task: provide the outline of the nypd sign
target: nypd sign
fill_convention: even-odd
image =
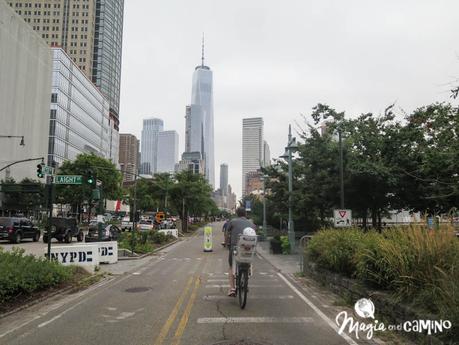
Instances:
[[[116,241],[111,241],[107,242],[98,242],[97,244],[98,248],[99,260],[100,263],[114,263],[118,262],[118,242]]]
[[[89,266],[89,268],[93,268],[99,265],[100,261],[99,259],[98,244],[91,244],[89,245],[63,246],[53,246],[51,249],[51,259],[55,260],[64,265],[68,265]],[[47,254],[45,252],[45,257]]]

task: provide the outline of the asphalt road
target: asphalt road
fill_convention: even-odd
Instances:
[[[111,345],[182,344],[188,345],[233,344],[239,343],[283,345],[310,344],[332,345],[337,344],[357,344],[349,338],[343,338],[331,327],[330,322],[318,308],[303,297],[300,290],[291,279],[280,273],[263,258],[257,256],[254,261],[254,272],[249,281],[249,295],[245,311],[240,309],[236,299],[227,297],[227,250],[221,247],[221,223],[214,225],[214,252],[204,253],[202,231],[196,236],[180,242],[168,248],[160,255],[152,257],[141,266],[126,274],[114,277],[77,294],[57,297],[0,320],[0,344],[22,345],[85,344]]]

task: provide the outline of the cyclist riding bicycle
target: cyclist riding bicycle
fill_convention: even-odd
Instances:
[[[244,207],[239,207],[236,211],[237,218],[230,220],[226,229],[228,236],[227,236],[229,243],[228,245],[229,249],[228,264],[229,262],[229,280],[230,288],[227,296],[233,297],[236,295],[236,291],[234,283],[234,276],[232,267],[233,265],[233,252],[234,248],[237,244],[240,234],[242,234],[244,229],[248,227],[251,228],[256,229],[255,225],[251,221],[246,218],[246,211]]]
[[[222,231],[224,235],[224,241],[220,244],[225,247],[227,244],[227,242],[229,242],[227,238],[228,236],[227,227],[228,229],[229,220],[227,219],[224,224],[222,228]]]

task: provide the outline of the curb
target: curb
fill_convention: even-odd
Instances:
[[[119,257],[118,259],[119,261],[132,260],[137,260],[142,259],[148,256],[150,256],[172,245],[180,241],[181,240],[177,239],[176,240],[166,244],[158,248],[157,248],[152,252],[143,254],[139,256],[133,257]]]
[[[17,308],[2,314],[0,314],[0,319],[4,318],[16,313],[33,306],[42,302],[46,300],[54,297],[60,294],[64,295],[76,287],[74,286],[69,286],[65,288],[60,290],[57,290],[47,295],[42,296],[36,299],[18,307]],[[108,278],[104,277],[104,278],[98,281],[97,282],[97,283],[103,280]],[[85,280],[83,279],[78,282],[79,283],[83,281]],[[87,287],[94,285],[92,284]]]

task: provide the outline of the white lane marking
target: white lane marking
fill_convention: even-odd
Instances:
[[[114,311],[118,309],[115,307],[108,307],[105,309],[112,311]]]
[[[8,334],[13,332],[29,324],[30,323],[47,315],[51,312],[55,310],[65,304],[67,304],[80,297],[108,283],[114,281],[112,280],[108,280],[97,284],[80,293],[76,294],[74,297],[70,298],[67,300],[57,302],[55,305],[50,307],[47,311],[35,316],[29,320],[23,323],[16,327],[14,327],[7,331],[1,334],[0,335],[0,339]],[[126,276],[125,278],[121,280],[123,280],[127,278]]]
[[[292,295],[250,295],[250,299],[292,299],[295,297]],[[230,298],[228,296],[218,295],[209,295],[202,298],[205,300],[215,300],[226,299]]]
[[[38,319],[42,316],[37,315],[31,319],[12,329],[2,334],[0,334],[0,338],[1,338],[10,333],[25,326],[31,322],[36,320],[37,319]]]
[[[277,279],[256,279],[256,283],[264,283],[275,282],[279,282],[279,280]],[[226,276],[226,279],[208,279],[207,282],[228,282],[228,278]]]
[[[142,273],[138,272],[134,272],[134,273],[131,274],[133,275],[139,275]]]
[[[283,287],[283,285],[253,285],[249,284],[249,288],[276,288]],[[209,284],[211,285],[206,285],[205,288],[227,288],[231,286],[228,284]]]
[[[336,333],[342,337],[348,344],[353,345],[359,345],[354,340],[345,334],[339,334],[338,332],[339,330],[336,324],[334,323],[317,307],[306,297],[287,279],[280,273],[278,271],[277,275],[296,293],[300,299],[301,299],[319,315],[332,329],[336,331]]]
[[[313,322],[313,318],[309,317],[227,317],[229,318],[221,317],[216,317],[212,318],[198,318],[197,322],[198,324],[221,323],[309,323]]]
[[[135,315],[137,313],[133,312],[123,312],[118,316],[115,318],[118,320],[123,320],[130,317]]]

